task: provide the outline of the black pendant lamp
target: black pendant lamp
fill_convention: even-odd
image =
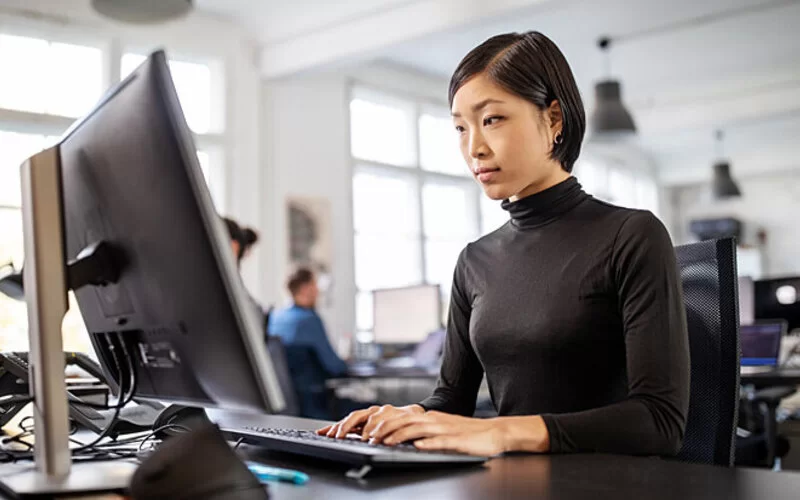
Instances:
[[[591,125],[594,133],[600,134],[615,133],[635,133],[636,129],[633,119],[622,103],[620,81],[609,78],[595,84],[595,108],[591,118]],[[611,42],[610,38],[605,37],[598,40],[598,46],[606,55],[607,72],[610,76],[610,66],[608,52]]]
[[[116,21],[134,24],[149,24],[170,21],[187,15],[193,9],[193,0],[91,0],[92,7],[100,14]]]
[[[0,279],[0,293],[4,294],[13,299],[18,300],[24,300],[24,291],[22,271],[16,270],[12,263],[7,263],[9,264],[0,265]]]
[[[719,160],[713,166],[712,192],[715,199],[723,199],[741,196],[741,192],[738,186],[732,177],[730,171],[730,163],[726,160]],[[723,135],[722,131],[717,131],[716,135],[718,150],[718,157],[722,159],[722,145]]]

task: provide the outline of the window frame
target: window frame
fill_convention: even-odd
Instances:
[[[347,151],[351,168],[351,218],[354,222],[353,231],[353,246],[360,233],[355,227],[355,195],[352,189],[352,181],[360,172],[408,179],[413,183],[415,191],[414,201],[416,205],[418,231],[416,235],[418,242],[421,284],[427,284],[428,266],[426,254],[426,244],[430,241],[447,241],[430,236],[426,231],[424,218],[423,189],[427,183],[454,185],[464,189],[473,202],[469,205],[474,208],[470,217],[470,225],[477,231],[466,238],[471,241],[485,234],[489,228],[484,228],[481,199],[485,195],[470,175],[462,175],[426,170],[422,164],[420,141],[420,119],[423,114],[437,116],[437,110],[448,110],[446,102],[382,88],[371,83],[350,81],[347,97]],[[394,165],[378,161],[362,159],[353,155],[352,138],[352,115],[350,111],[350,103],[355,99],[365,99],[381,104],[407,106],[411,111],[411,122],[414,128],[413,139],[413,163],[408,165]],[[356,337],[362,342],[367,341],[371,338],[371,331],[362,329],[358,323],[358,297],[360,293],[369,293],[371,290],[362,290],[354,280],[355,290],[353,301]],[[442,301],[450,296],[450,290],[442,288]],[[355,275],[357,264],[353,251],[353,269]],[[447,311],[448,305],[444,304],[443,310]]]
[[[231,148],[231,128],[228,122],[229,99],[225,86],[229,77],[227,66],[222,54],[210,52],[204,55],[178,50],[168,52],[171,60],[209,65],[211,72],[211,111],[210,131],[203,133],[192,133],[197,150],[208,153],[209,187],[221,213],[227,208],[227,188],[229,173],[227,166]],[[122,56],[129,52],[149,53],[152,49],[141,50],[145,45],[125,42],[116,34],[103,29],[88,32],[74,26],[64,26],[21,19],[17,17],[0,14],[0,34],[39,39],[51,44],[60,43],[90,46],[101,51],[101,66],[100,99],[109,88],[121,81],[120,75]],[[0,108],[0,131],[43,136],[61,137],[79,118],[46,113]],[[21,211],[21,206],[3,203],[0,209]]]

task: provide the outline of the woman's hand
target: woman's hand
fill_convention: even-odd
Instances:
[[[365,409],[352,412],[344,419],[334,424],[325,427],[316,431],[317,435],[324,435],[328,437],[340,438],[345,438],[349,433],[356,432],[362,434],[362,440],[370,439],[370,435],[376,427],[385,422],[391,421],[405,416],[417,414],[423,414],[425,410],[420,405],[413,405],[402,407],[395,407],[391,405],[384,405],[382,406],[373,406]]]
[[[476,419],[433,411],[422,414],[412,414],[384,421],[371,433],[372,441],[392,445],[410,441],[421,450],[452,451],[475,455],[491,456],[510,451],[521,451],[544,452],[549,451],[549,435],[543,420],[539,416],[521,417],[503,417],[491,419]]]

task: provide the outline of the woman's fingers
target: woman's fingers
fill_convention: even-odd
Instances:
[[[400,415],[404,415],[406,412],[390,405],[384,405],[371,414],[369,418],[366,420],[361,432],[362,440],[366,440],[370,438],[370,434],[383,422],[396,417]]]
[[[380,407],[374,406],[369,408],[352,412],[343,420],[336,424],[335,428],[330,430],[327,437],[343,438],[354,429],[364,424],[371,414],[375,413]]]
[[[413,445],[421,450],[452,451],[465,453],[469,453],[471,450],[464,446],[465,440],[469,439],[461,435],[439,435],[415,440]]]
[[[425,420],[425,414],[405,414],[393,419],[383,421],[378,425],[369,433],[368,437],[378,443],[383,441],[388,436],[400,429],[415,422],[417,423]]]
[[[335,424],[331,424],[331,425],[326,426],[315,431],[316,434],[321,435],[326,435],[328,432]]]
[[[415,441],[424,438],[428,438],[456,432],[458,431],[451,426],[443,423],[431,422],[425,422],[421,423],[413,423],[399,429],[395,432],[385,438],[383,442],[388,445],[400,444],[409,441]]]

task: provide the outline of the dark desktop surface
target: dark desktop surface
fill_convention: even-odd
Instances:
[[[600,454],[550,455],[521,454],[492,459],[485,465],[443,469],[427,467],[421,470],[399,470],[373,471],[362,480],[345,479],[346,466],[318,460],[311,460],[246,446],[243,451],[252,459],[271,465],[300,470],[310,476],[310,480],[304,487],[283,483],[269,484],[271,498],[288,499],[305,499],[310,498],[343,499],[373,498],[407,500],[411,498],[476,499],[496,498],[509,499],[525,498],[556,499],[616,498],[681,499],[735,498],[739,500],[756,499],[796,499],[800,486],[800,474],[750,469],[737,469],[681,463],[657,458],[642,458]],[[325,422],[282,417],[279,424],[311,431]]]
[[[238,448],[244,458],[268,465],[298,470],[311,476],[304,486],[272,482],[268,486],[271,499],[305,499],[309,498],[407,500],[411,498],[475,499],[496,498],[508,499],[527,498],[572,500],[590,498],[671,500],[677,498],[683,500],[717,498],[754,499],[796,499],[800,486],[800,474],[792,472],[775,472],[759,469],[732,468],[682,463],[673,460],[600,454],[549,455],[517,454],[495,458],[484,465],[446,468],[401,469],[370,472],[363,480],[345,478],[348,467],[342,464],[269,451],[254,446],[242,445]],[[314,431],[329,422],[281,416],[269,416],[270,426]],[[119,498],[114,496],[92,496],[91,498]]]
[[[348,370],[347,375],[343,378],[434,378],[438,377],[440,368],[439,364],[423,366],[416,364],[412,358],[404,357],[400,357],[373,361],[353,361],[348,363]]]

